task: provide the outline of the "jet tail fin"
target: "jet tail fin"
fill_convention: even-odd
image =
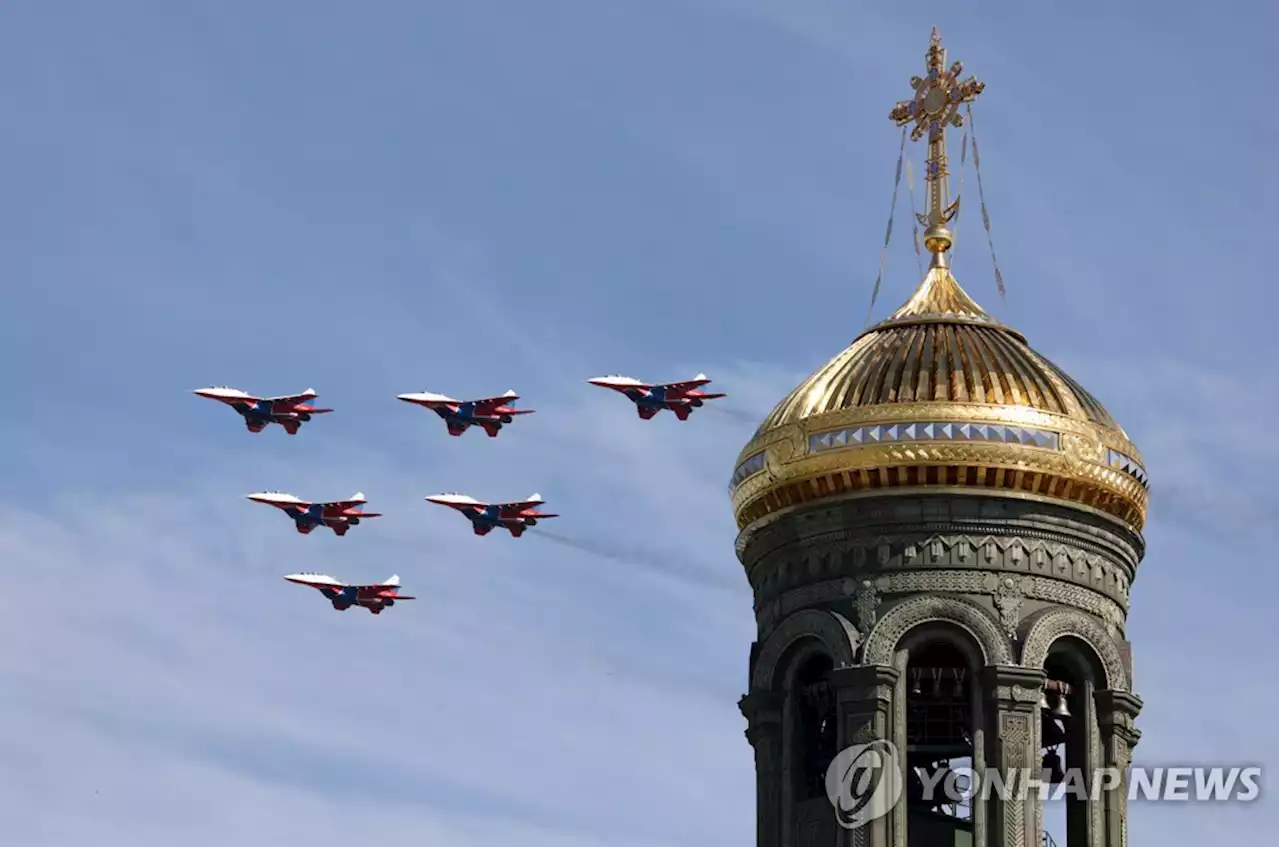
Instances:
[[[401,584],[399,575],[393,575],[380,584],[384,586],[397,587]]]
[[[357,492],[350,496],[348,499],[349,502],[358,503],[364,503],[366,500],[365,495],[361,492],[357,491]]]

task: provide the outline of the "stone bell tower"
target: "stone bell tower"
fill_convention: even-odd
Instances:
[[[1137,448],[1102,405],[1069,376],[1030,347],[1023,335],[990,316],[962,290],[947,265],[957,204],[949,198],[946,128],[962,126],[963,109],[984,87],[947,61],[936,29],[926,55],[926,76],[912,79],[915,95],[890,115],[915,141],[927,136],[928,211],[919,216],[931,262],[925,278],[904,306],[862,334],[779,403],[740,454],[730,490],[740,533],[736,549],[753,588],[759,633],[750,655],[750,688],[741,703],[756,761],[758,847],[981,845],[985,847],[1033,847],[1045,840],[1041,796],[1035,788],[954,805],[924,791],[923,780],[966,766],[979,776],[1025,769],[1055,780],[1066,769],[1090,778],[1100,767],[1126,767],[1139,736],[1126,625],[1130,585],[1141,562],[1148,483]],[[825,776],[838,752],[869,741],[887,750],[902,793],[885,813],[871,820],[838,819]],[[1120,784],[1091,799],[1066,800],[1066,847],[1123,847],[1126,842],[1126,787]]]

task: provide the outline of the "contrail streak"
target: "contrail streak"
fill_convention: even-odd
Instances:
[[[613,545],[607,546],[579,540],[540,528],[530,530],[530,534],[591,555],[660,572],[677,579],[715,589],[739,591],[745,587],[745,580],[722,578],[701,570],[680,568],[678,564],[658,554],[637,549],[625,550]]]
[[[762,415],[749,413],[739,409],[729,406],[708,404],[703,407],[728,416],[742,423],[753,425],[758,425],[764,417]]]

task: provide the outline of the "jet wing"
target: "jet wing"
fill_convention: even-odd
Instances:
[[[673,390],[679,392],[685,392],[703,386],[712,381],[704,375],[700,375],[691,380],[659,385],[654,387],[658,389]]]
[[[356,589],[361,595],[376,596],[381,596],[396,600],[407,599],[417,599],[411,596],[392,593],[385,593],[397,590],[397,586],[389,586],[385,584],[372,584],[368,585],[363,585],[345,586]]]
[[[502,396],[479,399],[471,401],[477,411],[489,412],[498,407],[518,400],[519,396],[513,391],[508,391]]]
[[[257,398],[260,402],[298,404],[313,399],[318,396],[313,389],[308,389],[301,394],[284,396]]]
[[[543,505],[544,501],[539,497],[536,496],[523,501],[516,501],[507,503],[497,504],[502,511],[520,511],[529,508]]]
[[[357,492],[349,498],[345,500],[333,501],[328,501],[312,505],[320,505],[329,508],[340,509],[344,510],[357,506],[365,505],[367,502],[362,492]]]

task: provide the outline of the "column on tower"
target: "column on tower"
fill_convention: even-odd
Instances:
[[[739,702],[740,710],[749,723],[745,734],[754,750],[757,780],[757,823],[758,841],[762,844],[781,844],[781,798],[779,790],[782,776],[784,694],[779,692],[757,690],[745,695]]]
[[[880,741],[892,741],[894,696],[900,676],[898,668],[886,665],[861,665],[834,670],[830,675],[836,706],[839,749],[844,750],[855,745],[865,745]],[[889,847],[902,841],[894,837],[895,815],[887,814],[857,828],[842,830],[840,844],[852,847]],[[898,780],[906,780],[905,760],[899,762]]]
[[[1017,790],[1012,792],[989,791],[982,799],[986,813],[986,844],[995,847],[1038,847],[1041,843],[1041,802],[1038,788],[1029,785],[1025,776],[1041,773],[1039,704],[1044,677],[1043,670],[1012,665],[993,665],[985,669],[984,690],[988,698],[986,737],[986,779],[1000,778],[1009,786],[1015,779]]]
[[[1103,767],[1115,769],[1126,776],[1115,785],[1108,787],[1101,798],[1104,820],[1105,839],[1101,841],[1101,847],[1127,847],[1127,769],[1132,760],[1132,752],[1141,734],[1134,724],[1142,705],[1140,698],[1130,692],[1117,690],[1099,690],[1093,695],[1101,741]]]

